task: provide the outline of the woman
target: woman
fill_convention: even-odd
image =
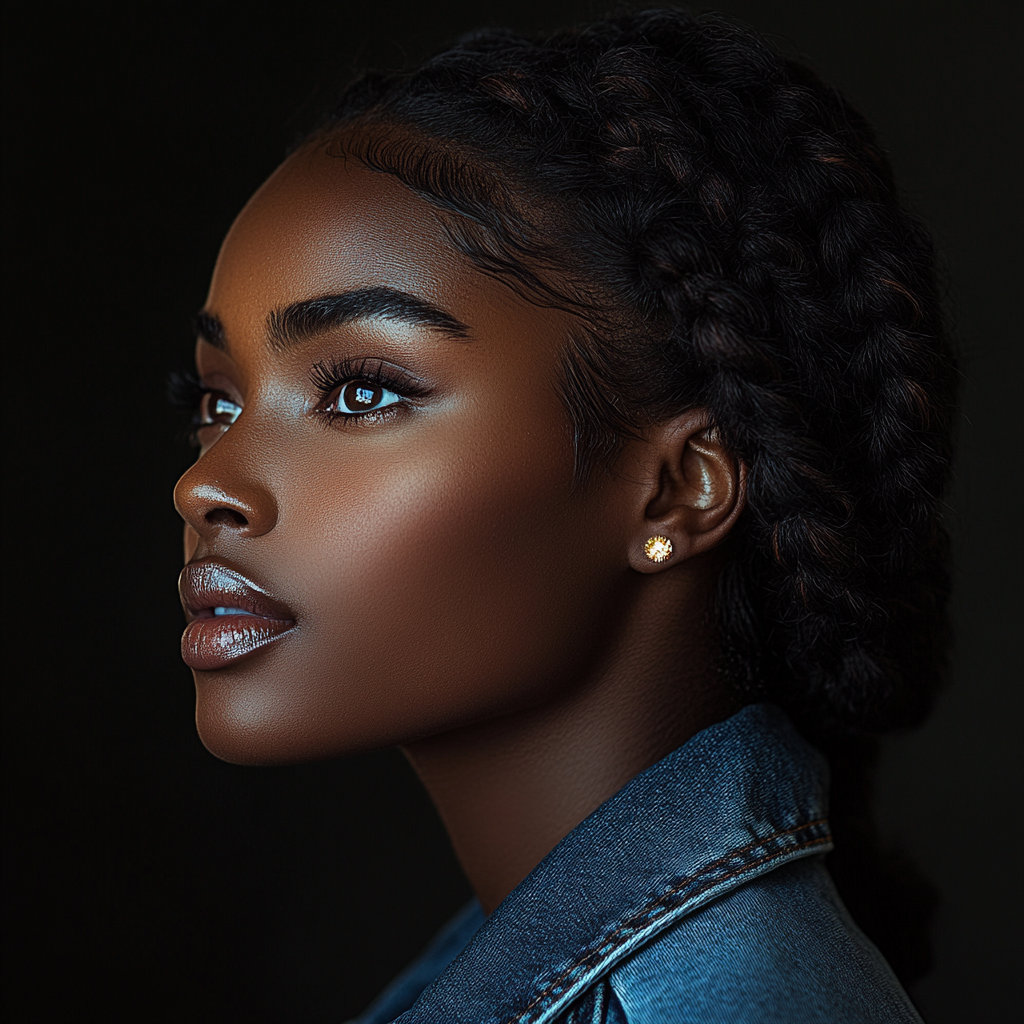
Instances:
[[[808,70],[727,21],[667,10],[613,18],[540,41],[492,31],[471,37],[412,72],[365,76],[247,204],[226,238],[197,328],[199,458],[175,489],[186,532],[184,658],[195,671],[199,735],[214,754],[240,764],[282,763],[399,744],[430,791],[477,897],[360,1020],[446,1021],[886,1021],[919,1019],[870,934],[905,978],[921,972],[927,892],[874,853],[867,783],[876,735],[921,721],[945,668],[948,548],[938,512],[949,465],[955,365],[942,325],[928,239],[900,205],[887,163],[865,121]]]

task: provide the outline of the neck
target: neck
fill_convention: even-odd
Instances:
[[[693,592],[706,593],[691,571],[644,576],[600,663],[584,677],[557,689],[557,695],[543,704],[408,745],[404,750],[439,810],[460,862],[486,913],[490,913],[563,837],[632,778],[704,728],[731,715],[739,706],[716,678],[708,637],[706,600],[696,600]]]

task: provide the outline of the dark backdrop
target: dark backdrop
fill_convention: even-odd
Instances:
[[[8,250],[3,282],[6,443],[5,672],[5,996],[10,1021],[338,1021],[359,1009],[468,893],[433,812],[402,758],[390,751],[339,763],[275,769],[232,768],[208,756],[193,735],[190,675],[178,660],[180,531],[169,493],[189,457],[161,395],[166,372],[190,359],[189,317],[202,301],[219,240],[239,208],[347,68],[413,59],[465,29],[487,23],[542,28],[601,8],[572,0],[332,3],[76,5],[73,9],[23,1],[8,8],[5,188]],[[1017,969],[1013,899],[1017,760],[1010,742],[1021,713],[1013,662],[1020,650],[1019,263],[1020,123],[1013,64],[1020,47],[1015,2],[919,0],[722,0],[722,8],[777,36],[853,95],[878,124],[906,189],[934,229],[953,283],[950,299],[967,354],[962,450],[949,517],[957,538],[958,657],[955,683],[923,732],[890,744],[880,789],[886,827],[916,854],[943,889],[936,972],[916,994],[931,1021],[1005,1022],[1013,1016],[1010,983]]]

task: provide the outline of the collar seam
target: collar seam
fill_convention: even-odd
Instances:
[[[748,873],[766,864],[818,846],[832,845],[828,819],[822,818],[779,831],[733,850],[693,874],[685,876],[670,888],[650,901],[640,910],[632,914],[592,945],[591,949],[567,968],[524,1008],[514,1016],[506,1019],[506,1024],[524,1024],[538,1005],[564,994],[573,976],[596,961],[604,960],[644,926],[649,927],[672,913],[692,909],[692,902],[710,889]],[[743,862],[722,874],[721,869],[735,863],[737,858]],[[807,833],[809,837],[802,840],[800,833]],[[765,851],[758,858],[757,851]],[[754,860],[747,855],[754,853]]]

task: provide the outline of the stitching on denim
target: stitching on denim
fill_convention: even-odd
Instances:
[[[628,933],[619,940],[615,938],[625,931],[635,932],[641,925],[652,923],[675,908],[663,905],[682,890],[696,884],[730,861],[760,847],[767,848],[790,835],[828,825],[827,819],[823,818],[784,830],[736,849],[704,867],[701,871],[686,877],[620,924],[600,941],[599,945],[569,967],[527,1006],[515,1016],[507,1019],[509,1024],[523,1021],[533,1008],[553,995],[560,994],[557,990],[574,975],[596,958],[605,957],[629,938]],[[707,884],[691,894],[691,898],[695,898],[711,887],[764,864],[784,853],[789,853],[832,842],[831,833],[824,834],[780,851],[767,852],[758,859],[744,863],[727,873],[707,880]]]
[[[557,991],[574,974],[588,965],[592,960],[606,956],[630,936],[625,935],[621,941],[615,941],[616,936],[626,930],[636,931],[641,924],[649,924],[670,911],[673,907],[659,906],[681,890],[693,884],[733,858],[760,846],[766,846],[789,835],[826,823],[824,819],[774,834],[762,840],[737,849],[696,874],[689,876],[654,900],[620,925],[602,940],[601,944],[568,968],[515,1017],[509,1019],[509,1024],[521,1021],[539,1003],[551,996],[561,994]],[[771,852],[756,860],[747,862],[732,871],[709,880],[707,884],[692,894],[694,898],[714,885],[719,884],[770,861],[780,854]],[[831,841],[831,835],[827,834],[790,847],[781,852],[794,852]]]

